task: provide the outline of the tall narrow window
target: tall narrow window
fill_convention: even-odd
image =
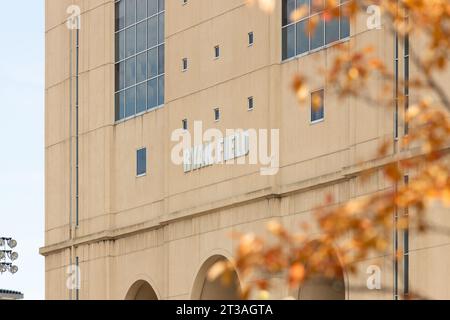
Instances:
[[[248,45],[251,46],[253,45],[254,41],[254,34],[253,32],[249,32],[248,35]]]
[[[164,66],[165,62],[164,51],[164,20],[165,11],[164,0],[117,0],[115,4],[115,61],[115,121],[131,117],[164,104]]]
[[[220,46],[218,45],[214,47],[214,56],[217,60],[220,56]]]
[[[324,119],[324,90],[322,89],[311,93],[311,122],[313,123],[321,121]]]
[[[325,12],[325,1],[315,0],[282,0],[282,59],[284,60],[319,49],[350,36],[350,25],[348,15],[349,3],[353,0],[343,0],[337,1],[336,8],[338,10],[333,10],[334,16],[330,18],[325,18],[330,16],[329,12]],[[302,8],[305,14],[296,20],[291,20],[297,16],[293,13]]]
[[[247,107],[248,111],[252,111],[254,108],[254,99],[251,95],[251,97],[248,97],[247,100]]]
[[[219,108],[215,108],[214,111],[214,119],[217,123],[220,119],[220,114],[221,116],[220,111],[220,109]]]
[[[146,161],[147,155],[146,148],[142,148],[142,149],[137,150],[137,169],[136,174],[138,177],[141,176],[145,175],[147,170]]]
[[[188,60],[187,58],[183,58],[182,61],[182,71],[186,71],[188,68]]]

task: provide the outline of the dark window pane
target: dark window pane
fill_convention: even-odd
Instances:
[[[164,103],[165,93],[165,89],[164,76],[162,76],[158,78],[158,105],[163,105]]]
[[[158,21],[158,17],[156,16],[155,16],[154,17],[148,20],[148,48],[152,47],[157,45],[158,39],[158,31],[157,33],[158,24],[157,26]]]
[[[299,9],[306,6],[307,10],[303,18],[306,18],[309,14],[309,6],[310,0],[297,0],[297,8]]]
[[[165,48],[164,50],[165,46],[164,45],[160,45],[158,48],[158,74],[161,74],[165,72],[165,65],[164,67],[165,59],[165,53],[164,55]]]
[[[123,0],[121,1],[116,3],[115,6],[115,27],[116,31],[120,30],[120,29],[124,28],[125,24],[125,0]]]
[[[290,26],[282,29],[282,53],[283,59],[287,59],[292,57],[295,56],[295,25]]]
[[[137,21],[139,21],[146,18],[147,16],[147,0],[137,0],[137,8],[136,12],[137,16]]]
[[[125,105],[124,92],[119,92],[121,93],[117,93],[115,99],[115,107],[116,105],[115,113],[115,117],[116,121],[123,119],[125,115]]]
[[[158,0],[158,5],[159,11],[161,11],[165,10],[165,0]]]
[[[248,34],[248,44],[251,45],[254,43],[254,34],[255,33],[251,32],[249,33]]]
[[[325,27],[325,38],[326,44],[330,44],[331,43],[339,40],[339,18],[336,17],[326,22]]]
[[[147,84],[145,83],[142,84],[137,86],[136,91],[137,98],[136,101],[136,113],[139,113],[145,111],[147,106]]]
[[[309,51],[309,41],[308,22],[308,18],[297,23],[296,28],[297,28],[296,33],[297,38],[296,47],[297,45],[296,52],[297,54],[301,54]]]
[[[125,31],[122,31],[116,34],[116,62],[125,58]]]
[[[148,0],[148,16],[150,16],[156,14],[158,11],[158,0]]]
[[[157,59],[158,48],[153,48],[148,51],[148,77],[151,78],[157,76],[158,72],[157,68],[158,66],[158,57]]]
[[[319,19],[319,16],[315,16],[317,20],[317,24],[314,29],[314,30],[311,31],[311,50],[313,50],[324,46],[324,23],[322,15],[321,14]]]
[[[134,57],[127,60],[126,59],[125,65],[126,63],[125,70],[125,87],[128,87],[135,84],[136,82],[136,58]]]
[[[136,63],[136,82],[138,83],[146,80],[147,78],[147,53],[143,53],[137,56]]]
[[[311,0],[311,6],[310,8],[311,14],[319,12],[323,10],[324,10],[325,6],[325,0]]]
[[[158,103],[158,99],[157,92],[158,83],[157,79],[154,79],[147,82],[147,86],[148,104],[148,109],[150,109],[156,107]]]
[[[140,52],[146,49],[147,47],[147,24],[144,20],[144,22],[139,23],[136,30],[137,34],[136,36],[137,38],[136,48],[136,52]]]
[[[135,23],[136,21],[136,0],[126,0],[126,16],[125,21],[126,26],[128,26]],[[125,1],[125,0],[121,0],[124,1]]]
[[[146,173],[146,159],[147,157],[146,148],[144,148],[137,151],[137,174],[138,176],[143,175]]]
[[[136,98],[135,89],[137,87],[132,87],[134,88],[127,89],[125,95],[125,117],[129,117],[134,115],[135,113]]]
[[[348,14],[348,5],[342,5],[340,9],[340,17],[341,15],[340,22],[340,38],[343,39],[350,37],[350,22]]]
[[[158,43],[163,43],[164,41],[165,31],[164,31],[165,26],[164,23],[165,19],[164,18],[164,14],[159,14],[158,27]]]
[[[135,30],[135,26],[131,27],[126,30],[126,57],[128,57],[135,54],[136,50],[135,44],[136,40]]]
[[[282,15],[282,25],[284,26],[290,23],[291,21],[290,16],[291,18],[291,14],[295,11],[296,7],[296,0],[283,0]]]
[[[125,72],[125,64],[126,63],[122,62],[115,65],[115,90],[118,91],[124,88]]]

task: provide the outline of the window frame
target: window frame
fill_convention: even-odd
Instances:
[[[215,107],[213,108],[214,118],[214,122],[219,122],[221,118],[221,112],[219,107]]]
[[[350,31],[348,36],[341,38],[342,31],[341,18],[341,13],[339,16],[339,39],[334,41],[327,44],[326,41],[326,32],[327,28],[326,27],[327,21],[322,19],[323,23],[323,45],[313,49],[311,49],[311,33],[308,34],[308,50],[304,52],[297,54],[297,25],[301,22],[306,21],[316,16],[321,15],[326,11],[322,10],[312,12],[311,7],[311,0],[310,0],[309,5],[309,13],[301,18],[295,21],[290,21],[284,26],[282,20],[281,33],[281,62],[283,63],[315,53],[322,50],[325,50],[340,43],[346,42],[350,40],[351,36],[351,23],[349,20],[349,25]],[[283,34],[284,30],[290,27],[294,27],[294,48],[295,54],[291,57],[285,58],[283,57],[284,39]],[[340,11],[343,6],[347,5],[352,1],[356,0],[339,0],[339,4],[337,6]],[[284,5],[284,1],[288,0],[282,0],[281,10],[283,11]],[[296,3],[296,9],[297,7],[297,1]],[[280,14],[283,16],[283,12]]]
[[[138,178],[143,177],[147,175],[147,156],[148,156],[146,147],[142,147],[137,149],[136,150],[136,178]],[[139,152],[142,152],[140,151],[144,151],[145,155],[144,162],[144,171],[143,173],[139,173]]]
[[[221,50],[220,45],[215,45],[213,49],[214,53],[214,60],[218,60],[220,58],[221,54]]]
[[[114,49],[114,99],[114,124],[118,124],[142,115],[146,113],[155,111],[165,106],[165,91],[163,96],[164,98],[161,104],[159,100],[160,96],[160,89],[165,90],[166,75],[165,64],[163,67],[163,72],[159,73],[159,66],[161,50],[165,58],[165,31],[163,38],[159,43],[160,27],[160,19],[164,20],[164,25],[165,23],[165,17],[166,10],[164,2],[164,8],[160,10],[160,0],[156,0],[157,7],[156,12],[150,15],[148,13],[148,1],[146,1],[146,7],[147,13],[144,18],[137,20],[137,4],[135,7],[135,20],[132,24],[127,25],[125,20],[122,27],[118,29],[116,23],[117,15],[116,11],[120,2],[124,2],[124,19],[126,20],[126,0],[114,0]],[[133,84],[127,86],[125,83],[126,77],[126,69],[124,65],[123,69],[123,80],[116,78],[120,75],[120,68],[121,64],[126,64],[130,59],[134,59],[135,73],[135,80]],[[147,92],[146,101],[146,106],[145,110],[138,112],[137,93],[137,88],[145,83]],[[141,54],[146,54],[146,71],[147,75],[145,80],[137,82],[138,64],[137,59]],[[135,94],[135,109],[132,115],[127,116],[126,109],[126,101],[125,97],[127,91],[134,88]],[[137,52],[137,43],[138,37],[137,28],[141,23],[145,23],[146,49]],[[131,28],[135,28],[134,37],[134,53],[128,56],[126,54],[126,41],[125,32]],[[152,18],[156,18],[156,26],[155,35],[157,40],[156,45],[148,46],[148,23]],[[148,55],[152,50],[156,50],[156,63],[158,70],[155,75],[150,77],[148,73],[149,64],[148,61]],[[149,107],[148,92],[148,84],[156,79],[156,106]],[[118,39],[123,42],[124,57],[118,59],[118,49],[120,52],[120,45],[117,44]],[[117,116],[117,112],[120,107],[116,104],[123,99],[124,108],[123,115]],[[123,86],[118,88],[115,84],[123,82]],[[160,77],[163,81],[162,89],[160,88]],[[117,68],[119,68],[119,74],[117,74]],[[120,34],[123,34],[122,40]],[[162,27],[165,30],[165,25]]]
[[[247,39],[248,47],[252,47],[253,46],[255,41],[253,40],[255,40],[254,36],[254,32],[252,31],[251,31],[247,33]]]
[[[247,111],[253,111],[255,108],[255,103],[254,96],[250,96],[248,97],[247,98]]]
[[[189,66],[189,62],[187,57],[185,57],[181,59],[181,70],[182,72],[186,72],[188,70]]]
[[[310,109],[309,119],[310,125],[312,125],[320,123],[325,121],[325,102],[326,98],[325,89],[324,87],[318,87],[318,88],[310,92],[310,106],[309,111]],[[313,119],[313,101],[312,103],[313,94],[320,92],[322,91],[323,92],[322,105],[322,118],[314,120]]]

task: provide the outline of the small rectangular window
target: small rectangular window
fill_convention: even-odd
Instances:
[[[254,41],[254,34],[253,32],[249,32],[248,35],[248,45],[251,46],[253,45]]]
[[[248,97],[248,110],[250,111],[254,109],[254,98],[252,97]]]
[[[182,71],[186,71],[188,68],[188,62],[187,58],[183,58],[182,61]]]
[[[214,119],[216,122],[220,120],[220,110],[219,108],[215,108],[214,111]]]
[[[187,119],[183,119],[182,122],[182,126],[183,130],[188,130],[188,123]]]
[[[138,177],[146,174],[146,156],[147,158],[146,148],[142,148],[142,149],[137,150],[137,173],[136,173]]]
[[[321,121],[324,119],[324,89],[322,89],[311,93],[311,122],[313,123]]]
[[[216,59],[220,57],[220,45],[219,47],[218,45],[214,47],[214,56]]]

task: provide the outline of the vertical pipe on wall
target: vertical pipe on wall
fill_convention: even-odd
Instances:
[[[73,194],[73,145],[72,147],[73,139],[73,103],[73,40],[73,30],[69,29],[69,79],[69,163],[69,194],[70,192],[69,201],[69,239],[72,240],[73,238],[73,200],[72,202]],[[73,247],[70,248],[69,265],[71,266],[73,262],[72,257]],[[69,300],[72,300],[72,291],[73,290],[69,289]]]
[[[409,292],[409,210],[410,209],[406,208],[404,214],[404,218],[408,221],[408,225],[406,227],[403,232],[403,286],[403,294],[405,298],[408,298]],[[409,176],[405,174],[404,181],[405,185],[409,185]]]
[[[75,132],[76,140],[76,169],[76,199],[75,226],[78,227],[79,225],[79,24],[76,30],[76,75],[75,79],[76,85],[76,103],[75,101],[76,107],[76,134]]]
[[[394,71],[395,75],[394,84],[394,101],[395,105],[394,116],[394,154],[396,154],[398,147],[397,143],[399,138],[398,122],[399,84],[399,35],[396,30],[394,37]],[[398,300],[398,236],[398,209],[399,208],[395,207],[393,215],[393,261],[393,299]],[[397,192],[398,186],[397,181],[394,185],[394,192]],[[398,0],[397,2],[397,10],[398,8]]]

